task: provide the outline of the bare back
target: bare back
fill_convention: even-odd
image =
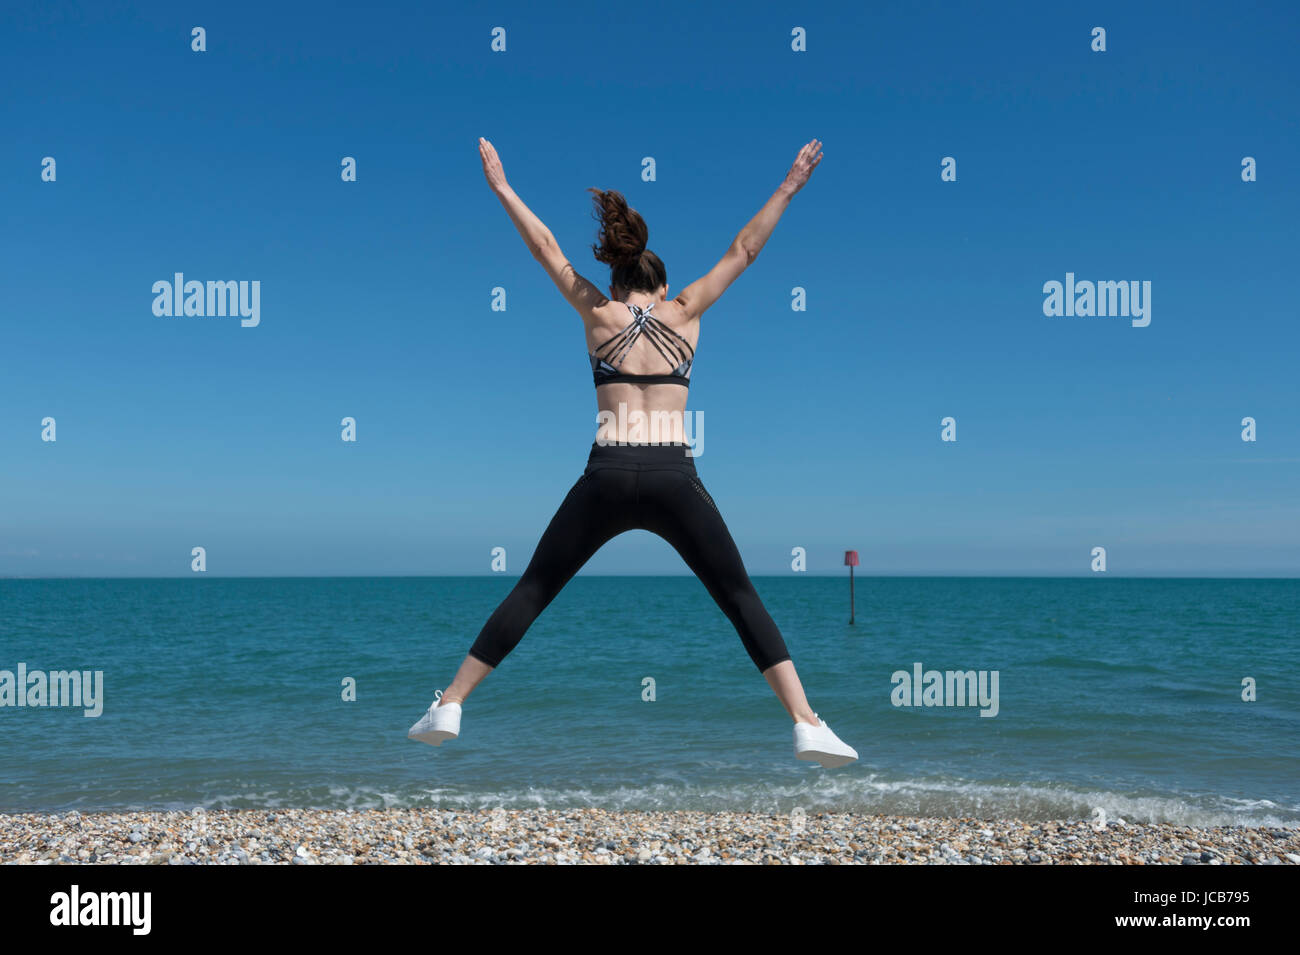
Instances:
[[[661,443],[689,440],[689,429],[683,434],[688,388],[678,383],[657,383],[609,382],[596,387],[598,409],[601,413],[596,439],[598,443]],[[693,352],[699,341],[701,319],[689,315],[681,302],[654,296],[650,293],[632,293],[626,302],[606,299],[584,315],[587,352],[592,354],[615,339],[628,328],[634,314],[628,305],[652,308],[654,317]],[[672,363],[649,336],[641,335],[622,354],[617,370],[628,375],[661,375],[672,369]],[[644,423],[638,432],[637,420]]]

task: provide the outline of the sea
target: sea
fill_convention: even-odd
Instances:
[[[516,582],[511,577],[0,579],[0,812],[221,808],[571,808],[785,812],[849,811],[907,816],[1093,820],[1286,827],[1300,826],[1300,579],[858,577],[851,624],[848,577],[791,575],[753,580],[785,638],[814,710],[861,758],[834,771],[794,759],[791,721],[746,653],[733,627],[693,576],[577,576],[543,613],[515,649],[466,701],[461,736],[435,748],[405,735],[452,676],[488,615]],[[89,697],[33,696],[33,681],[63,670],[85,673]]]

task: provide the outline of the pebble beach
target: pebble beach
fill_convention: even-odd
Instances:
[[[1088,821],[1032,822],[1001,820],[908,818],[843,812],[768,813],[578,809],[504,810],[384,809],[368,810],[218,810],[0,814],[0,862],[7,864],[468,864],[725,865],[729,864],[836,865],[848,864],[1069,865],[1102,864],[1161,865],[1300,865],[1300,830],[1236,827],[1201,828],[1111,820],[1103,828]]]

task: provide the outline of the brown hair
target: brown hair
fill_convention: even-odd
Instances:
[[[629,207],[624,196],[617,191],[588,188],[594,195],[595,208],[592,213],[600,222],[599,243],[592,246],[596,260],[611,265],[611,283],[619,289],[626,291],[654,292],[667,282],[666,269],[661,259],[654,252],[647,250],[648,229],[641,215]]]

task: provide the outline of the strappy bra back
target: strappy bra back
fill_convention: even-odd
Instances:
[[[689,388],[689,377],[694,351],[691,345],[680,335],[652,314],[653,302],[643,308],[626,302],[633,315],[632,321],[618,333],[597,347],[589,356],[595,385],[624,382],[639,384],[679,384]],[[620,368],[623,360],[633,346],[644,335],[666,361],[669,371],[661,374],[631,374],[621,372]]]

